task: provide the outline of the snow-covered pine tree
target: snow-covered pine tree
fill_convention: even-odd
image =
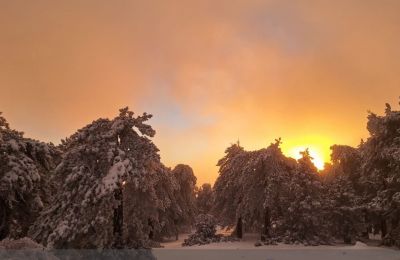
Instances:
[[[379,216],[380,222],[379,226],[375,225],[381,232],[384,245],[396,245],[400,248],[400,111],[393,111],[388,103],[386,105],[385,115],[379,116],[373,113],[369,113],[367,126],[370,136],[360,147],[362,160],[361,171],[362,176],[361,181],[364,186],[364,192],[370,202],[368,206],[371,212]]]
[[[169,237],[175,235],[176,231],[176,227],[174,222],[177,212],[177,208],[174,193],[178,189],[176,181],[171,176],[170,169],[159,163],[148,161],[149,165],[146,166],[146,174],[139,180],[131,182],[129,180],[124,187],[124,219],[126,220],[124,224],[124,234],[126,247],[158,246],[151,241],[160,241],[165,236]]]
[[[369,216],[365,206],[365,202],[362,195],[362,188],[360,184],[360,167],[361,161],[360,154],[357,148],[343,145],[334,145],[330,148],[332,149],[331,158],[332,164],[327,164],[322,174],[324,181],[324,189],[329,209],[329,213],[326,217],[330,220],[330,227],[332,235],[339,239],[343,239],[344,243],[350,243],[363,236],[368,239],[369,227]]]
[[[23,133],[15,130],[11,129],[5,118],[0,114],[0,240],[6,237],[19,238],[26,236],[29,227],[36,218],[40,210],[47,205],[52,193],[48,180],[51,172],[55,165],[60,160],[60,151],[54,145],[41,142],[24,137]]]
[[[196,206],[198,214],[209,214],[213,206],[214,200],[214,195],[213,193],[211,184],[207,183],[205,183],[196,189]]]
[[[288,217],[284,213],[284,208],[288,206],[288,196],[290,195],[290,191],[288,185],[290,183],[291,175],[296,168],[297,164],[296,160],[283,155],[280,146],[281,142],[278,138],[275,143],[270,145],[267,149],[270,151],[266,161],[263,163],[268,166],[264,169],[269,173],[265,176],[267,177],[264,183],[263,209],[264,209],[263,221],[261,234],[262,234],[261,240],[268,242],[268,238],[272,238],[278,240],[282,234],[280,233],[283,229],[281,229],[284,217]]]
[[[237,216],[237,209],[242,197],[241,186],[238,180],[242,173],[242,169],[247,160],[248,154],[238,143],[232,145],[226,149],[224,158],[220,159],[217,165],[219,167],[219,175],[214,185],[214,204],[212,212],[218,221],[220,225],[227,227],[231,227],[236,224],[236,234],[240,239],[242,235],[242,216]]]
[[[278,139],[267,148],[254,151],[248,152],[248,159],[243,168],[239,182],[242,187],[242,199],[238,206],[239,215],[243,218],[247,230],[253,230],[261,233],[261,239],[264,240],[271,236],[271,222],[274,216],[278,216],[280,208],[278,189],[282,188],[281,180],[286,178],[288,172],[295,162],[283,155],[280,146],[281,141]],[[277,186],[270,185],[275,183]]]
[[[131,195],[124,192],[125,186],[131,185],[137,190],[151,191],[147,195],[152,197],[153,182],[149,182],[150,175],[161,167],[157,148],[148,137],[154,137],[155,131],[145,123],[152,116],[145,113],[141,116],[134,117],[132,112],[125,108],[120,110],[120,114],[112,120],[106,119],[98,119],[80,130],[64,141],[62,145],[64,153],[61,163],[57,166],[53,180],[57,185],[57,192],[51,204],[45,208],[41,215],[29,231],[30,236],[44,245],[56,248],[110,248],[132,243],[120,240],[130,239],[121,235],[123,227],[135,225],[135,218],[123,218],[123,224],[117,217],[121,217],[120,206]],[[124,207],[122,217],[126,214],[125,208],[129,208],[129,202]],[[124,199],[116,195],[121,191]]]
[[[239,145],[234,145],[228,148],[226,155],[220,162],[220,174],[214,187],[215,197],[215,206],[213,210],[221,223],[226,226],[234,226],[236,222],[236,234],[243,232],[240,228],[244,225],[247,230],[259,230],[264,240],[269,239],[279,240],[289,243],[299,242],[307,244],[317,244],[328,243],[328,236],[320,232],[325,226],[323,215],[325,204],[322,194],[322,186],[319,174],[312,162],[308,151],[303,152],[303,158],[297,161],[283,155],[280,146],[281,141],[278,139],[265,149],[250,152],[244,151]]]
[[[171,175],[176,181],[178,189],[175,190],[175,200],[177,207],[177,218],[174,220],[177,227],[176,239],[178,237],[178,233],[181,229],[185,228],[189,229],[194,222],[196,214],[196,206],[195,187],[197,179],[195,176],[191,167],[183,164],[179,164],[172,170]]]
[[[138,187],[128,182],[125,187],[125,216],[131,220],[126,222],[126,240],[130,246],[141,245],[148,240],[157,241],[161,241],[163,237],[176,237],[182,227],[186,225],[191,225],[194,219],[195,207],[194,187],[196,179],[191,168],[186,165],[179,165],[172,171],[161,164],[155,164],[147,170],[150,172],[145,176],[147,184]]]
[[[325,204],[322,191],[322,185],[318,171],[312,162],[308,149],[301,153],[303,157],[298,160],[294,169],[288,168],[289,175],[285,176],[286,181],[282,182],[278,187],[280,188],[280,212],[274,220],[276,226],[275,235],[280,238],[286,243],[302,243],[306,245],[312,245],[325,244],[329,243],[329,235],[326,229],[327,224],[324,218],[324,210]]]

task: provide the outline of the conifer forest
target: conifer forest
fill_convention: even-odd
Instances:
[[[257,233],[258,241],[255,246],[286,244],[301,244],[307,246],[345,244],[352,244],[375,237],[381,246],[400,248],[400,112],[387,104],[383,115],[369,112],[367,126],[369,137],[356,147],[339,144],[331,145],[331,159],[321,171],[316,168],[307,149],[301,152],[301,158],[297,160],[284,155],[281,150],[282,139],[278,138],[265,148],[253,151],[246,150],[237,141],[226,148],[224,156],[218,161],[219,175],[214,184],[196,185],[196,174],[189,165],[179,164],[172,168],[163,164],[152,138],[156,133],[148,122],[152,115],[148,114],[137,115],[127,107],[120,110],[114,119],[100,118],[83,127],[56,145],[28,138],[21,130],[14,129],[7,121],[4,115],[0,115],[0,240],[7,241],[29,238],[44,247],[61,249],[154,248],[160,247],[165,239],[177,240],[182,233],[191,233],[183,242],[184,247],[241,240],[248,233]],[[217,229],[230,230],[229,234],[220,234]]]

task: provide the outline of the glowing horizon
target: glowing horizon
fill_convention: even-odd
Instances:
[[[331,152],[330,147],[334,144],[332,139],[319,135],[307,135],[296,139],[292,139],[285,142],[283,139],[282,150],[284,154],[295,159],[302,158],[300,153],[308,149],[311,156],[313,158],[312,161],[318,170],[323,170],[325,163],[330,163],[330,154]]]
[[[307,148],[309,152],[312,158],[311,160],[315,166],[318,170],[323,170],[324,168],[325,163],[329,162],[327,160],[326,162],[323,156],[323,155],[314,148],[310,146],[305,145],[299,146],[291,148],[286,155],[297,160],[301,158],[302,157],[301,152],[304,152]]]

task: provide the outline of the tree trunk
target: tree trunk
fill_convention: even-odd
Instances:
[[[261,237],[261,241],[266,241],[266,239],[270,237],[271,222],[270,217],[270,212],[269,208],[267,208],[265,209],[264,218],[264,225]]]
[[[387,233],[387,226],[385,218],[382,215],[381,220],[381,239],[383,240]]]
[[[123,197],[122,186],[118,185],[117,189],[114,190],[114,197],[118,202],[119,200],[119,205],[115,208],[114,209],[113,223],[114,243],[114,247],[117,248],[123,248],[122,237],[123,239]]]
[[[176,242],[179,238],[179,230],[180,232],[178,222],[175,218],[174,222],[175,236]]]
[[[364,211],[364,225],[365,225],[362,233],[362,237],[365,239],[369,239],[369,234],[371,231],[369,223],[370,221],[368,216],[368,212]]]
[[[345,223],[344,226],[343,239],[345,244],[351,244],[351,242],[350,229],[349,224]]]
[[[241,239],[243,238],[243,226],[242,219],[240,216],[237,222],[236,229],[236,236]]]
[[[0,199],[0,240],[1,240],[7,237],[9,233],[9,211],[7,206],[3,199]]]
[[[149,234],[149,238],[150,240],[154,240],[154,228],[153,221],[149,218],[148,220],[148,224],[150,228]]]

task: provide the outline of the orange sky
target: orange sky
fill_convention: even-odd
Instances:
[[[382,114],[385,101],[397,105],[400,92],[400,1],[361,0],[317,1],[260,1],[256,0],[236,1],[98,1],[15,1],[0,1],[0,109],[13,127],[26,132],[27,136],[56,143],[96,118],[116,116],[118,108],[128,105],[138,113],[146,111],[155,115],[151,123],[158,132],[154,140],[161,151],[162,161],[170,167],[178,163],[187,163],[193,167],[200,183],[214,181],[217,175],[216,163],[228,145],[239,140],[246,149],[257,149],[266,146],[278,137],[282,137],[285,153],[298,146],[312,146],[328,160],[330,145],[336,143],[355,145],[367,135],[365,127],[368,109]]]

